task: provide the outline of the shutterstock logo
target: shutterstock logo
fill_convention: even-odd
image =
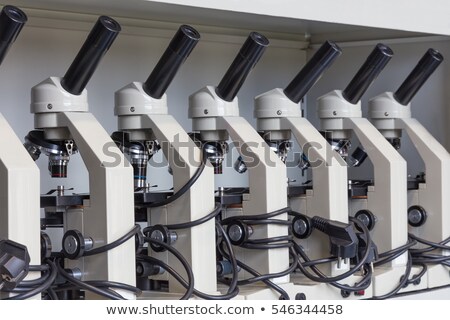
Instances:
[[[233,168],[234,162],[240,155],[247,168],[257,167],[263,163],[267,166],[272,167],[280,165],[280,161],[277,157],[276,150],[268,146],[266,142],[248,142],[232,141],[228,143],[228,152],[223,156],[222,167]],[[178,134],[173,141],[157,141],[160,145],[164,157],[151,157],[148,164],[149,166],[157,168],[166,167],[168,162],[171,167],[185,168],[187,165],[196,167],[200,166],[202,155],[200,147],[190,141],[180,141]],[[325,146],[321,143],[312,141],[301,146],[301,151],[291,151],[286,154],[285,165],[289,168],[298,167],[301,160],[307,159],[310,168],[316,168],[325,165],[329,165],[333,156],[333,152],[330,147]],[[107,159],[103,163],[103,167],[128,166],[128,162],[122,162],[122,152],[113,141],[103,145],[103,152]],[[320,156],[325,150],[325,160]],[[211,156],[210,152],[205,155]]]

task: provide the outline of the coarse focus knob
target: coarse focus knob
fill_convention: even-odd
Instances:
[[[408,222],[410,226],[415,227],[419,227],[425,224],[427,217],[427,213],[426,211],[423,207],[416,205],[412,206],[408,209]]]
[[[227,228],[227,234],[229,238],[231,243],[236,246],[242,245],[245,241],[246,242],[253,232],[252,228],[246,224],[240,221],[235,221],[231,223],[230,223]]]
[[[367,228],[367,229],[371,231],[375,226],[376,221],[376,217],[371,211],[363,209],[364,210],[360,210],[355,214],[355,218],[362,222]],[[355,226],[359,231],[362,231],[358,225],[356,223]]]
[[[156,225],[151,227],[150,227],[146,233],[149,235],[149,238],[165,243],[168,245],[171,245],[176,242],[177,238],[177,233],[173,231],[170,231],[166,226],[160,225]],[[150,242],[150,246],[153,251],[158,252],[162,252],[166,250],[164,247],[156,243]]]
[[[80,231],[76,230],[68,230],[64,235],[62,241],[62,247],[64,256],[69,259],[74,260],[79,258],[83,256],[86,250],[87,251],[93,248],[93,240],[90,238],[85,238]]]
[[[303,215],[296,215],[292,220],[292,231],[293,235],[297,238],[302,239],[308,238],[311,234],[312,230],[311,222],[309,218]]]
[[[52,245],[50,237],[44,232],[41,232],[40,240],[41,250],[41,260],[43,260],[51,257],[52,249]]]

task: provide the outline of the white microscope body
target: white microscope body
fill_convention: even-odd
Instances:
[[[195,46],[200,37],[197,31],[190,26],[182,25],[154,70],[145,83],[134,82],[126,86],[115,93],[115,113],[118,117],[118,129],[129,134],[129,141],[145,144],[146,142],[159,143],[172,171],[173,177],[173,190],[175,194],[194,176],[202,161],[202,151],[191,139],[184,129],[172,116],[168,114],[166,90],[181,65]],[[172,235],[176,234],[176,239],[169,244],[179,251],[186,259],[191,267],[194,277],[194,288],[205,293],[215,293],[217,289],[216,268],[215,219],[210,219],[205,222],[193,227],[173,230]],[[181,197],[166,205],[147,209],[147,226],[162,225],[174,225],[187,222],[191,222],[204,217],[214,211],[214,175],[212,165],[206,165],[201,175],[195,182]],[[181,284],[166,273],[159,275],[151,275],[150,280],[169,280],[169,293],[146,292],[146,296],[159,296],[169,299],[178,296],[186,290]],[[177,258],[166,252],[156,252],[149,249],[149,255],[164,261],[186,278],[185,270]],[[136,187],[143,187],[145,183],[135,183]],[[149,237],[157,237],[150,233]],[[137,174],[135,169],[135,182]]]
[[[41,138],[44,146],[50,145],[62,147],[49,156],[49,166],[52,176],[63,177],[67,176],[66,166],[71,154],[78,149],[89,172],[89,199],[84,201],[83,206],[67,207],[64,216],[64,232],[79,230],[85,240],[70,236],[63,238],[63,251],[76,256],[73,260],[65,259],[65,268],[70,268],[74,275],[79,275],[83,281],[92,280],[103,280],[119,282],[134,286],[135,282],[135,247],[134,238],[106,252],[84,257],[79,249],[95,249],[111,243],[130,232],[134,227],[133,186],[132,170],[105,130],[88,110],[86,85],[104,54],[109,48],[120,30],[120,25],[110,17],[101,16],[64,78],[50,77],[31,89],[31,112],[35,114],[35,127],[42,130],[33,131]],[[135,294],[122,290],[116,290],[125,298],[134,300]],[[86,297],[98,299],[99,296],[87,293]],[[41,146],[29,144],[36,152]],[[114,153],[116,162],[112,162],[109,153]],[[94,50],[90,50],[92,46],[96,46]]]
[[[189,97],[189,118],[192,118],[193,130],[200,133],[200,137],[203,142],[218,142],[222,145],[229,138],[240,147],[239,153],[251,162],[246,162],[249,174],[249,193],[243,194],[242,208],[222,209],[223,218],[235,216],[253,216],[281,210],[287,207],[287,179],[285,165],[273,152],[257,132],[246,120],[239,116],[238,100],[236,95],[248,74],[259,59],[268,44],[268,39],[257,33],[251,33],[243,47],[217,88],[209,85]],[[260,249],[248,249],[235,246],[236,257],[243,262],[261,274],[271,274],[285,271],[289,266],[289,257],[288,248]],[[288,229],[286,225],[263,224],[252,226],[251,239],[263,239],[288,236]],[[278,294],[264,286],[255,285],[241,287],[239,296],[248,299],[267,299],[279,298]],[[289,285],[289,274],[271,279],[278,285]],[[248,231],[236,228],[232,230],[228,229],[228,234],[238,238]],[[287,221],[287,213],[278,214],[275,219]],[[247,273],[241,270],[238,275],[248,277]]]
[[[420,122],[411,116],[411,106],[410,102],[416,93],[442,61],[443,57],[439,52],[430,48],[411,73],[395,93],[386,92],[373,98],[369,102],[369,116],[373,124],[382,134],[386,138],[391,141],[399,141],[404,131],[411,139],[425,165],[425,181],[420,181],[417,189],[408,190],[408,212],[409,232],[414,236],[437,243],[448,240],[450,232],[450,155],[447,151],[426,129]],[[449,268],[440,264],[431,264],[427,266],[427,271],[428,287],[431,288],[450,284]],[[436,250],[431,253],[446,256],[450,254],[449,250]]]
[[[257,130],[270,141],[282,142],[290,139],[292,133],[311,163],[313,183],[312,188],[307,189],[305,194],[289,196],[289,205],[292,210],[306,215],[311,218],[315,216],[348,224],[347,167],[346,162],[333,150],[328,142],[314,126],[306,119],[302,115],[300,103],[303,97],[316,82],[333,61],[341,54],[340,48],[332,42],[326,42],[285,89],[274,89],[256,97],[254,114],[257,121]],[[301,245],[312,260],[328,257],[330,253],[330,245],[328,236],[316,230],[307,235],[299,234],[301,232],[307,232],[304,225],[300,226],[296,224],[304,221],[299,220],[293,223],[294,234],[298,234],[302,239],[294,239]],[[342,298],[340,289],[321,283],[313,283],[300,274],[291,275],[291,281],[297,284],[304,285],[301,289],[308,299],[337,299]],[[321,271],[328,275],[335,276],[349,270],[348,256],[346,263],[336,262],[329,263],[321,266]],[[371,296],[371,289],[367,289],[359,298],[367,298]],[[341,282],[349,283],[357,282],[353,276]],[[278,155],[283,155],[282,151],[278,150]]]
[[[28,154],[22,143],[1,113],[0,114],[0,220],[0,240],[11,240],[27,247],[31,265],[41,265],[40,242],[40,217],[39,194],[40,186],[39,169]],[[10,6],[6,6],[1,10],[0,20],[3,27],[0,31],[0,37],[2,44],[2,49],[0,53],[0,63],[2,62],[8,50],[27,21],[27,16],[20,9]],[[39,277],[39,272],[29,272],[26,281]],[[11,293],[0,292],[0,298],[10,297]],[[33,298],[40,299],[40,295]],[[2,281],[3,283],[3,275],[0,275]]]

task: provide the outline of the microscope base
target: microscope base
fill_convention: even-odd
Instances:
[[[428,265],[427,274],[426,274],[428,281],[428,288],[434,288],[443,286],[450,285],[450,268],[442,265],[431,265],[433,266]]]
[[[397,285],[405,272],[405,266],[398,266],[400,267],[388,268],[375,268],[374,273],[372,278],[373,292],[373,297],[381,296],[393,290]],[[399,292],[400,293],[423,290],[428,288],[427,274],[425,273],[421,278],[420,283],[416,284],[409,284],[406,288],[402,288]],[[410,273],[409,279],[420,273],[422,267],[415,267],[413,266]]]
[[[366,289],[362,292],[358,292],[358,294],[352,293],[347,297],[344,298],[341,293],[341,289],[335,287],[325,283],[319,283],[312,281],[300,274],[295,275],[291,275],[291,281],[295,286],[297,292],[295,293],[288,292],[292,299],[295,297],[295,294],[301,292],[306,295],[307,300],[353,300],[368,299],[372,297],[372,284]],[[338,282],[344,284],[353,285],[362,279],[362,277],[354,275]]]

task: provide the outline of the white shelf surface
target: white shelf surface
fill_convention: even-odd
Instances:
[[[251,30],[276,33],[278,39],[293,40],[297,39],[302,40],[309,39],[313,42],[320,42],[326,37],[331,37],[337,41],[384,39],[431,35],[450,35],[450,3],[446,0],[435,0],[431,6],[429,1],[417,0],[339,0],[318,0],[314,1],[304,0],[161,0],[76,0],[72,1],[60,0],[12,0],[7,3],[26,8],[88,14],[104,14],[117,17],[178,23],[185,23],[238,30],[246,33]],[[237,35],[238,31],[232,32]]]

